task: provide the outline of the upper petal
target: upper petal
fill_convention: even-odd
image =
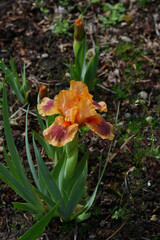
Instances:
[[[80,81],[78,81],[72,80],[70,83],[70,91],[72,91],[74,95],[75,93],[79,100],[82,98],[85,98],[83,97],[90,99],[90,100],[94,97],[89,93],[88,88],[84,82]]]
[[[63,146],[67,143],[72,141],[75,135],[78,130],[78,124],[70,124],[72,123],[68,121],[64,121],[64,119],[62,116],[58,116],[57,118],[56,116],[54,123],[48,128],[43,131],[43,134],[46,141],[50,144],[54,146],[62,147]]]
[[[37,107],[39,114],[43,116],[47,116],[48,114],[48,116],[56,114],[60,113],[59,112],[55,106],[54,104],[54,100],[48,98],[48,97],[44,97],[46,98],[43,98],[41,103],[37,105]]]
[[[75,118],[76,112],[77,114],[77,109],[76,105],[78,100],[76,95],[74,95],[71,91],[67,90],[62,90],[59,94],[55,96],[54,101],[54,105],[60,113],[60,114],[64,116],[66,121],[71,121],[73,123]]]
[[[91,117],[86,120],[86,122],[85,122],[89,129],[90,129],[98,135],[103,139],[107,139],[112,140],[114,136],[113,133],[113,125],[107,122],[98,114],[96,115]]]

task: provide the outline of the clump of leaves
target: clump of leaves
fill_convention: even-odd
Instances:
[[[103,16],[100,17],[99,20],[102,21],[105,26],[105,28],[111,25],[115,25],[123,20],[124,16],[125,8],[123,3],[118,3],[114,5],[107,3],[105,3],[103,7],[103,11],[104,11],[106,15],[105,17]]]
[[[119,208],[119,209],[115,211],[115,209],[109,211],[114,212],[112,216],[112,219],[117,219],[115,220],[120,219],[124,221],[129,212],[129,211],[126,205],[124,205],[124,206]]]
[[[123,41],[119,43],[116,50],[116,55],[121,58],[121,59],[125,61],[129,61],[131,58],[135,58],[136,56],[140,56],[141,54],[141,50],[137,48],[135,48],[134,44],[131,42],[125,42]]]
[[[72,36],[72,35],[69,31],[70,27],[68,21],[66,19],[62,19],[60,16],[59,18],[57,18],[54,24],[55,25],[51,25],[50,28],[54,34],[59,35],[57,34],[63,35],[67,35]]]
[[[142,5],[140,6],[144,8],[146,4],[151,2],[151,0],[138,0],[137,4],[138,3],[140,5]]]

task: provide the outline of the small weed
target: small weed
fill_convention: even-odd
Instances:
[[[128,90],[127,89],[123,89],[121,85],[121,84],[117,86],[113,86],[112,89],[112,90],[116,92],[116,97],[119,99],[123,100],[128,98],[129,94]]]
[[[59,35],[57,34],[63,35],[67,35],[71,36],[73,35],[69,32],[70,26],[67,20],[66,19],[62,19],[60,16],[59,18],[57,18],[54,24],[55,25],[51,25],[50,28],[55,35]]]
[[[151,2],[151,0],[138,0],[137,4],[138,2],[139,6],[140,4],[142,8],[143,6],[143,9],[146,5],[146,4]]]
[[[119,43],[116,50],[116,55],[121,59],[125,61],[129,61],[131,58],[135,60],[142,54],[142,51],[140,49],[136,48],[135,47],[133,43],[131,42],[125,42],[123,41]]]
[[[45,14],[48,14],[49,12],[49,11],[46,7],[45,9],[45,4],[43,0],[40,1],[40,4],[38,0],[37,0],[35,1],[34,1],[33,5],[37,6],[41,9],[39,10]]]
[[[118,3],[114,5],[107,3],[105,3],[103,7],[103,11],[104,11],[106,16],[105,17],[103,16],[99,17],[99,20],[102,21],[105,26],[104,29],[109,26],[111,25],[115,25],[123,20],[124,16],[125,8],[123,4],[124,3]]]
[[[96,3],[100,2],[100,0],[91,0],[91,3]]]
[[[125,206],[119,208],[119,209],[115,211],[115,208],[111,210],[109,210],[113,213],[112,218],[113,219],[117,219],[115,220],[120,219],[124,221],[129,212],[128,208],[127,210],[127,205],[123,205]]]

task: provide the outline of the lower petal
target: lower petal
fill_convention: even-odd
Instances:
[[[101,116],[97,114],[97,115],[91,117],[87,119],[88,120],[84,123],[88,126],[88,128],[98,135],[103,139],[107,139],[112,140],[114,138],[113,131],[113,125],[105,121]]]
[[[78,124],[70,124],[72,123],[68,121],[64,121],[64,118],[61,116],[57,116],[53,124],[48,128],[44,130],[43,134],[46,141],[50,144],[54,146],[62,147],[63,146],[67,143],[72,141],[75,135],[78,130]]]

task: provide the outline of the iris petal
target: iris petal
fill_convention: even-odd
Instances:
[[[86,120],[86,124],[90,130],[91,130],[98,135],[103,139],[107,139],[112,140],[114,136],[113,133],[113,125],[112,125],[104,120],[101,116],[97,114],[97,115],[91,117]]]
[[[46,97],[44,98],[43,98],[41,103],[37,105],[37,107],[39,114],[43,116],[47,116],[48,114],[48,116],[56,114],[57,114],[60,112],[55,108],[54,104],[54,100],[50,99]]]
[[[81,99],[81,101],[79,101],[77,105],[78,109],[77,113],[75,117],[75,122],[77,123],[81,126],[85,124],[86,119],[88,119],[90,117],[95,115],[96,113],[95,108],[90,100],[86,98],[82,98],[84,99]]]
[[[78,130],[78,124],[71,124],[71,122],[67,121],[66,122],[62,116],[57,116],[53,124],[48,128],[43,131],[43,134],[46,141],[50,144],[54,146],[58,146],[59,147],[63,146],[67,143],[72,141],[75,135]]]
[[[79,100],[83,98],[87,98],[91,100],[92,100],[93,96],[93,95],[90,94],[88,90],[88,88],[84,82],[72,80],[70,83],[70,91],[72,91],[74,95],[75,94],[78,98]]]
[[[107,110],[107,106],[105,102],[103,101],[97,103],[96,101],[92,100],[92,102],[96,109],[100,112],[105,112],[109,111]]]
[[[73,93],[68,90],[62,90],[59,94],[55,96],[54,100],[54,104],[62,116],[64,116],[66,121],[69,121],[74,122],[74,119],[77,112],[76,104],[78,100],[76,96],[77,95],[71,94]]]

